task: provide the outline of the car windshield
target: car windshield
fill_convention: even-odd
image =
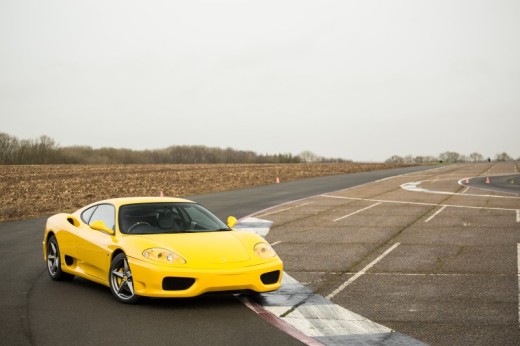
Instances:
[[[121,232],[125,234],[150,234],[204,232],[227,231],[231,230],[228,226],[205,208],[195,203],[148,203],[124,205],[119,208],[119,227]]]

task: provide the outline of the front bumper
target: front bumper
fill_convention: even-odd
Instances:
[[[140,296],[155,297],[194,297],[209,292],[250,290],[257,292],[265,292],[277,290],[281,284],[283,269],[283,264],[279,257],[270,262],[257,265],[222,269],[199,269],[176,267],[171,267],[163,265],[158,265],[132,258],[128,258],[133,280],[135,293]],[[179,281],[180,285],[165,284],[165,278],[166,282]],[[276,273],[276,271],[280,271],[276,281]]]

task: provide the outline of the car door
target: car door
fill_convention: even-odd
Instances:
[[[104,232],[92,229],[90,226],[93,222],[100,220],[104,222],[107,227],[115,230],[115,207],[110,204],[100,204],[95,209],[91,215],[89,215],[88,220],[84,220],[87,224],[80,228],[76,243],[78,265],[84,273],[106,282],[108,279],[109,262],[110,256],[109,249],[109,245],[113,242],[112,235]]]

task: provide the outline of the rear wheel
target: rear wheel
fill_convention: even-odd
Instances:
[[[110,269],[110,288],[112,293],[117,300],[123,303],[136,303],[140,297],[135,294],[132,274],[125,253],[121,253],[116,255],[112,261]]]
[[[59,281],[70,280],[74,278],[74,275],[67,273],[63,272],[61,265],[61,258],[58,244],[57,240],[55,236],[51,236],[47,243],[47,267],[48,273],[52,280]]]

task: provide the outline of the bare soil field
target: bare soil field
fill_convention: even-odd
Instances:
[[[162,192],[167,196],[179,197],[197,194],[222,191],[276,183],[277,178],[282,182],[313,177],[394,168],[399,165],[376,163],[349,163],[327,164],[237,164],[167,165],[0,165],[0,222],[4,222],[52,215],[59,212],[72,212],[90,203],[107,198],[134,196],[158,196]]]

